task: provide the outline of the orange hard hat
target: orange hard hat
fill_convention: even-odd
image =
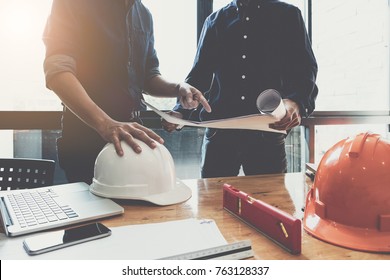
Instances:
[[[358,250],[374,252],[390,252],[390,141],[383,138],[379,134],[362,133],[353,137],[345,139],[337,143],[325,153],[319,164],[312,187],[307,194],[303,225],[305,230],[310,234],[324,241],[340,246]]]

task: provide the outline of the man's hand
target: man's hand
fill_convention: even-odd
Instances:
[[[125,141],[136,153],[141,153],[142,149],[134,140],[134,137],[146,143],[149,147],[154,148],[156,147],[156,141],[162,144],[164,143],[164,140],[153,131],[135,122],[131,122],[125,123],[112,120],[108,120],[98,128],[98,132],[104,140],[108,142],[113,143],[117,153],[119,156],[123,156],[124,152],[121,146],[121,140]]]
[[[179,125],[168,122],[164,119],[162,119],[161,122],[163,129],[170,133],[176,130],[178,130],[177,129]],[[174,111],[170,111],[168,114],[175,117],[179,118],[183,118],[183,115],[179,112]]]
[[[283,99],[284,104],[286,109],[286,115],[279,121],[269,125],[270,128],[278,130],[287,130],[291,129],[296,126],[300,125],[301,121],[300,111],[299,108],[298,104],[293,101],[289,99]]]
[[[209,104],[206,99],[200,91],[194,87],[186,83],[181,83],[179,84],[178,85],[178,96],[180,99],[180,104],[186,109],[192,109],[196,108],[201,104],[207,112],[211,113],[211,108]]]

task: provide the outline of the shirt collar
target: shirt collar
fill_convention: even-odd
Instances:
[[[262,0],[234,0],[233,3],[238,9],[242,9],[255,5],[259,5],[263,2],[265,2]]]
[[[128,9],[130,7],[133,6],[134,2],[141,2],[141,0],[125,0],[125,4]]]

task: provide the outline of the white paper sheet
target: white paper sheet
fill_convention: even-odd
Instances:
[[[111,228],[112,232],[111,236],[95,240],[35,256],[28,256],[24,249],[22,243],[27,236],[12,238],[0,233],[0,260],[19,260],[23,259],[40,260],[127,260],[147,260],[158,259],[228,244],[227,243],[218,228],[214,220],[208,220],[186,219],[176,221],[116,227]],[[29,238],[34,235],[28,235]]]
[[[168,122],[182,126],[204,127],[209,128],[232,129],[243,129],[269,131],[280,133],[286,133],[286,131],[282,131],[269,128],[269,124],[276,122],[283,118],[286,112],[283,102],[278,92],[274,90],[267,90],[260,94],[257,100],[257,105],[261,113],[231,118],[199,122],[186,120],[172,116],[167,113],[161,111],[152,105],[145,101],[142,102]],[[275,107],[275,102],[279,102],[277,104]]]

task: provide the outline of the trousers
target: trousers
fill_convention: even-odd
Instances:
[[[285,173],[287,170],[287,162],[285,146],[286,134],[251,130],[221,129],[206,128],[202,146],[202,153],[201,174],[202,178],[226,177],[238,175],[241,167],[245,175],[253,175],[279,173]]]

